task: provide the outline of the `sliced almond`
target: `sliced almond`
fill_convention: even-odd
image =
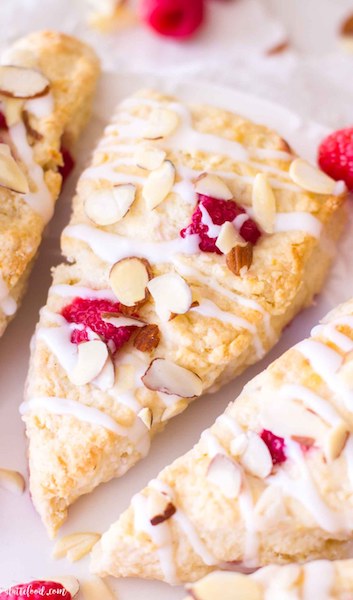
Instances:
[[[152,352],[159,345],[160,339],[160,333],[158,325],[154,324],[148,324],[143,327],[137,334],[134,339],[134,347],[138,350],[142,352]]]
[[[151,274],[151,269],[147,260],[136,257],[130,257],[121,260],[114,264],[110,272],[109,279],[111,287],[118,300],[126,306],[131,307],[145,300],[147,296],[147,287]]]
[[[233,198],[233,194],[228,187],[220,177],[212,174],[207,173],[203,173],[195,182],[195,191],[199,194],[207,196],[218,199],[229,200]]]
[[[240,276],[249,269],[252,263],[253,257],[253,247],[251,243],[246,243],[242,245],[237,245],[228,252],[226,256],[226,262],[227,266],[231,272],[237,276]]]
[[[104,365],[98,376],[93,379],[92,382],[97,387],[103,391],[106,391],[110,389],[114,386],[115,378],[115,366],[109,354]]]
[[[304,447],[309,449],[310,448],[315,444],[315,439],[311,437],[307,436],[299,436],[293,435],[292,434],[291,439],[299,444]]]
[[[149,495],[147,501],[147,509],[151,524],[151,525],[156,526],[164,522],[172,517],[176,513],[176,508],[167,495],[157,491],[157,490],[151,488],[149,491]]]
[[[298,158],[291,163],[289,171],[290,176],[295,183],[307,191],[319,194],[333,194],[336,188],[336,181],[303,159]]]
[[[253,579],[243,574],[235,572],[215,571],[196,582],[186,587],[195,600],[263,600],[263,595],[262,586]]]
[[[353,52],[353,14],[349,14],[345,19],[342,24],[340,30],[340,37],[343,48],[350,52]]]
[[[90,382],[98,376],[102,370],[108,357],[108,349],[105,343],[100,340],[90,340],[92,341],[83,342],[78,345],[78,358],[76,366],[69,375],[71,382],[76,385],[84,385]]]
[[[324,452],[325,456],[328,461],[332,461],[338,458],[341,454],[345,446],[349,436],[346,423],[342,421],[330,429],[324,443]]]
[[[266,478],[272,472],[273,464],[271,455],[268,448],[260,436],[253,432],[248,432],[247,437],[247,445],[245,450],[241,456],[240,461],[245,470],[255,477]]]
[[[108,586],[108,584],[98,577],[92,577],[91,579],[87,580],[81,582],[81,591],[83,596],[83,600],[116,600],[116,597]]]
[[[148,288],[155,303],[155,309],[157,314],[162,321],[168,321],[172,314],[184,314],[190,309],[192,302],[192,292],[187,282],[177,273],[170,272],[153,278],[148,284]]]
[[[241,456],[245,451],[248,445],[248,439],[247,434],[243,433],[233,438],[230,444],[230,451],[232,456],[237,458]]]
[[[5,469],[0,469],[0,487],[5,489],[16,495],[20,495],[24,492],[25,486],[25,481],[23,477],[19,472],[11,470]]]
[[[71,576],[60,576],[58,577],[54,576],[56,577],[50,577],[50,581],[60,584],[70,593],[72,598],[76,597],[80,590],[80,586],[79,582],[75,577]]]
[[[142,192],[143,197],[149,210],[152,210],[158,206],[168,195],[172,190],[175,180],[175,168],[172,162],[166,159],[161,166],[150,173],[143,187]]]
[[[233,460],[222,454],[216,454],[210,463],[207,472],[207,479],[217,486],[226,497],[232,499],[237,498],[239,494],[242,482],[242,472],[240,467]]]
[[[6,97],[1,98],[1,95],[0,97],[3,101],[3,110],[7,126],[10,127],[21,121],[24,104],[24,100]]]
[[[25,194],[29,192],[29,187],[27,179],[25,175],[18,165],[14,159],[10,154],[2,152],[0,155],[0,186],[5,187],[14,192],[18,193]]]
[[[269,181],[267,175],[263,173],[258,173],[255,177],[252,194],[252,203],[255,219],[266,233],[273,233],[276,213],[276,201],[275,196]]]
[[[136,189],[133,184],[122,184],[106,189],[101,189],[91,192],[84,205],[85,211],[88,217],[96,224],[102,226],[111,225],[121,220],[128,212],[135,199]]]
[[[175,131],[179,124],[179,118],[176,112],[165,108],[156,108],[151,111],[149,118],[143,133],[143,137],[146,139],[157,139],[165,137],[172,134]]]
[[[137,166],[144,169],[151,171],[157,169],[161,166],[164,161],[166,156],[166,152],[159,148],[153,146],[147,145],[138,146],[135,154],[135,158]]]
[[[151,363],[144,375],[141,377],[144,384],[148,389],[165,393],[170,395],[174,394],[184,398],[191,398],[198,396],[202,393],[202,381],[198,375],[191,371],[169,360],[161,358],[156,358]]]
[[[144,407],[139,411],[137,415],[150,431],[153,421],[153,414],[150,408],[148,407]]]
[[[50,84],[48,80],[43,74],[38,71],[33,69],[10,65],[2,65],[0,68],[0,94],[13,98],[23,98],[21,99],[37,98],[48,93],[50,88]]]
[[[27,134],[33,138],[33,140],[40,141],[43,139],[43,135],[35,129],[32,127],[30,114],[27,110],[23,110],[22,113],[22,119],[26,129]],[[12,102],[23,102],[16,100],[12,100]],[[7,100],[10,101],[10,99]]]
[[[180,401],[166,407],[163,413],[161,418],[161,422],[165,422],[172,418],[173,418],[183,412],[188,405],[188,402],[185,400],[180,400]]]
[[[121,327],[128,327],[132,326],[141,328],[146,326],[145,322],[138,319],[133,318],[124,316],[117,313],[101,313],[101,317],[103,321],[114,326],[118,328]]]
[[[320,442],[326,438],[328,431],[328,426],[320,417],[311,411],[307,410],[301,403],[291,400],[286,399],[274,405],[268,402],[263,406],[259,416],[263,428],[272,431],[275,435],[286,438],[295,436],[306,437],[312,437]]]
[[[231,222],[227,221],[221,226],[220,232],[215,243],[215,244],[223,254],[228,254],[235,246],[244,244],[244,241],[238,231]]]
[[[65,536],[56,542],[52,554],[53,558],[59,559],[66,556],[72,562],[80,559],[84,556],[89,553],[93,546],[97,543],[101,536],[96,533],[85,533],[76,533]]]

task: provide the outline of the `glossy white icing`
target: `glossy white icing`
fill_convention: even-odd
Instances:
[[[111,289],[94,289],[84,286],[78,285],[58,284],[52,286],[49,290],[49,295],[58,295],[61,297],[70,298],[79,297],[85,299],[104,299],[108,300],[112,302],[117,302],[117,299]]]

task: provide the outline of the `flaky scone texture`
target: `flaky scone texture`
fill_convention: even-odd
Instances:
[[[13,134],[14,128],[10,127],[2,134],[2,140],[10,146],[15,157],[19,158],[20,164],[29,179],[31,194],[42,194],[32,176],[35,164],[43,171],[44,193],[48,194],[47,205],[44,211],[38,210],[28,201],[26,195],[18,194],[4,187],[0,188],[1,205],[0,218],[0,270],[2,285],[5,285],[10,298],[18,305],[23,295],[31,268],[41,240],[43,229],[51,215],[61,187],[62,179],[58,169],[63,163],[61,147],[71,150],[90,115],[92,99],[99,71],[98,59],[90,48],[75,38],[60,33],[49,31],[41,31],[29,35],[21,39],[6,51],[2,58],[2,63],[38,70],[48,79],[50,86],[46,100],[49,110],[36,110],[37,106],[43,106],[43,99],[30,100],[24,103],[21,121],[26,117],[26,138],[28,146],[26,150],[16,146],[18,139]],[[9,314],[0,307],[0,334],[2,334],[15,311],[11,310]],[[33,165],[29,165],[23,158],[25,152],[33,156]],[[0,100],[0,110],[2,104],[7,100],[3,96]]]
[[[321,287],[332,259],[332,247],[341,232],[345,215],[344,197],[311,193],[292,183],[288,168],[295,157],[281,137],[266,127],[253,123],[238,115],[205,105],[188,106],[159,93],[144,91],[122,103],[93,155],[92,164],[80,177],[71,220],[62,237],[63,252],[71,264],[57,267],[46,307],[42,312],[33,345],[26,397],[29,402],[24,416],[28,434],[32,499],[50,534],[55,534],[65,519],[68,506],[81,495],[92,490],[100,483],[122,474],[147,452],[150,439],[163,428],[168,419],[184,410],[193,398],[180,397],[171,389],[153,390],[140,380],[154,358],[166,359],[201,379],[202,392],[216,390],[263,356],[276,342],[282,330],[303,307],[308,306]],[[113,294],[110,277],[112,265],[122,259],[138,257],[148,261],[153,278],[169,273],[180,275],[192,296],[193,306],[168,320],[162,317],[151,294],[133,313],[145,323],[159,326],[160,343],[148,352],[137,349],[133,338],[110,357],[114,367],[114,382],[105,390],[94,380],[82,386],[74,385],[66,356],[78,352],[74,344],[58,344],[57,335],[71,338],[66,325],[57,317],[75,297],[120,299]],[[315,235],[310,226],[281,228],[270,234],[263,233],[254,248],[252,264],[237,276],[228,268],[224,255],[186,248],[179,232],[189,224],[196,205],[195,181],[201,173],[216,174],[228,187],[237,203],[251,212],[253,183],[256,173],[270,171],[278,213],[306,216],[321,234]],[[146,199],[146,183],[155,170],[140,167],[136,152],[147,144],[165,154],[162,161],[172,163],[176,177],[172,191],[152,210]],[[100,193],[103,214],[107,195],[123,185],[134,186],[134,200],[124,216],[108,225],[99,225],[88,217],[87,204]],[[170,112],[178,122],[174,134],[144,135],[144,127],[170,119]],[[119,433],[101,425],[102,413],[126,430]],[[69,413],[59,414],[60,407],[50,398],[74,400]],[[100,411],[100,425],[91,412],[83,418],[82,406]],[[150,422],[146,424],[146,410],[141,417],[140,409],[147,409]],[[143,429],[132,434],[132,427]]]
[[[312,333],[312,337],[297,344],[246,385],[241,394],[203,435],[194,448],[162,471],[141,493],[134,497],[131,505],[103,536],[93,551],[92,569],[101,575],[134,576],[166,580],[172,583],[194,581],[216,568],[254,568],[273,563],[299,562],[319,558],[346,558],[353,528],[352,432],[353,348],[353,299],[332,311]],[[160,523],[151,525],[158,514]]]

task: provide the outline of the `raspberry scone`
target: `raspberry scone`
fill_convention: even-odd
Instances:
[[[283,328],[303,306],[308,305],[320,289],[332,256],[332,245],[327,242],[338,237],[345,217],[343,187],[292,154],[287,144],[276,133],[236,115],[209,106],[189,106],[157,93],[143,92],[122,103],[93,156],[92,165],[81,175],[70,224],[63,232],[61,249],[70,262],[54,270],[54,281],[35,335],[23,415],[28,431],[32,499],[50,534],[54,534],[65,519],[68,505],[109,478],[122,475],[147,453],[152,436],[172,417],[184,410],[191,400],[206,391],[215,390],[262,357],[275,344]]]
[[[309,600],[316,598],[320,600],[348,600],[353,597],[353,559],[332,561],[324,560],[313,561],[303,565],[294,563],[283,565],[270,565],[258,570],[255,574],[249,575],[220,571],[216,571],[207,575],[196,583],[188,586],[190,594],[185,600]]]
[[[347,541],[353,537],[353,422],[352,418],[353,386],[353,299],[333,311],[312,332],[312,337],[297,344],[246,385],[240,395],[202,436],[193,449],[166,468],[144,490],[133,497],[130,507],[104,535],[93,550],[93,569],[96,573],[161,579],[171,583],[194,581],[216,568],[231,569],[255,568],[273,563],[297,562],[318,558],[347,558]]]
[[[99,70],[98,59],[89,47],[75,39],[59,33],[45,31],[32,34],[21,39],[3,54],[0,67],[0,185],[1,207],[0,222],[0,336],[15,312],[24,292],[29,274],[42,237],[43,229],[53,215],[55,201],[59,194],[63,178],[69,167],[71,148],[89,117],[92,98]]]

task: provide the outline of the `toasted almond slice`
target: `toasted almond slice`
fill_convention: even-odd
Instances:
[[[158,139],[172,134],[179,125],[179,118],[176,112],[165,108],[158,108],[152,110],[142,136],[146,139]]]
[[[81,582],[81,591],[83,596],[83,600],[116,600],[116,597],[108,586],[108,584],[98,577],[92,577],[91,579],[87,580]]]
[[[144,407],[139,411],[137,416],[141,419],[142,422],[146,425],[147,429],[151,429],[153,421],[153,414],[150,408],[148,407]]]
[[[16,495],[20,495],[24,492],[25,486],[25,482],[23,476],[19,472],[11,470],[0,468],[0,487],[1,487],[11,492]]]
[[[80,590],[80,586],[79,582],[76,577],[70,576],[62,576],[56,577],[50,577],[50,581],[61,584],[71,595],[72,598],[76,597]]]
[[[150,519],[151,525],[156,526],[164,522],[172,517],[176,513],[176,508],[169,497],[165,494],[158,491],[150,487],[149,494],[147,500],[147,511],[149,519]]]
[[[8,127],[10,127],[21,121],[24,104],[24,100],[7,97],[3,97],[3,110],[5,117],[6,122]]]
[[[229,200],[233,198],[233,194],[228,187],[220,177],[212,174],[206,173],[202,173],[195,183],[195,191],[199,194],[211,197],[218,199]]]
[[[37,98],[48,93],[50,88],[50,84],[48,80],[43,74],[36,70],[28,68],[10,65],[2,65],[0,68],[0,94],[13,98],[23,98],[21,99]]]
[[[90,382],[100,374],[105,364],[108,357],[108,349],[106,345],[103,341],[97,339],[80,343],[78,346],[78,358],[76,366],[69,375],[71,382],[76,385],[84,385]]]
[[[147,260],[136,257],[128,257],[117,262],[113,266],[110,272],[109,279],[111,287],[119,302],[129,307],[134,306],[138,303],[144,301],[147,296],[147,287],[151,274],[151,269]]]
[[[155,303],[155,309],[157,314],[162,321],[168,321],[173,313],[178,314],[184,314],[190,309],[192,302],[192,293],[190,288],[186,281],[177,273],[171,272],[152,278],[147,286]]]
[[[134,347],[138,350],[142,352],[152,352],[156,348],[157,348],[160,342],[160,333],[158,325],[154,324],[148,324],[140,330],[137,334],[134,339]]]
[[[163,392],[172,395],[174,394],[184,398],[191,398],[198,396],[202,393],[202,381],[198,375],[191,371],[169,360],[161,358],[156,358],[151,363],[142,378],[143,383],[148,389]]]
[[[137,147],[135,154],[135,158],[137,166],[144,169],[151,171],[156,169],[160,167],[164,161],[166,156],[166,152],[159,148],[149,145],[144,144]]]
[[[273,233],[276,213],[276,199],[266,173],[258,173],[255,177],[252,195],[252,203],[255,219],[266,233]]]
[[[172,162],[167,160],[158,168],[150,173],[143,187],[142,194],[146,202],[148,209],[152,210],[158,206],[168,195],[172,190],[175,180],[175,168]]]
[[[25,194],[29,192],[29,188],[27,178],[14,159],[11,154],[3,152],[0,155],[0,186],[5,187],[14,192],[18,193]]]
[[[220,232],[215,243],[215,244],[223,254],[227,254],[236,246],[240,246],[244,244],[244,240],[231,222],[227,221],[221,226]]]
[[[103,321],[112,325],[118,328],[121,327],[127,327],[131,326],[140,327],[145,327],[146,323],[143,321],[133,318],[128,317],[115,313],[101,313],[101,317]]]
[[[338,458],[341,454],[345,446],[349,436],[349,431],[347,430],[347,426],[345,422],[341,421],[330,429],[324,443],[324,454],[328,461],[332,461]]]
[[[88,532],[77,532],[79,533],[70,534],[61,538],[61,539],[56,542],[52,554],[53,558],[59,559],[66,556],[73,562],[80,559],[91,550],[93,546],[100,538],[100,534]],[[79,551],[71,553],[69,557],[69,552],[77,547],[81,547]]]
[[[273,466],[272,458],[268,448],[260,436],[253,432],[248,432],[247,437],[247,446],[240,460],[242,465],[250,474],[260,478],[264,478],[271,474]]]
[[[227,266],[231,272],[237,276],[243,276],[247,272],[250,267],[252,263],[253,257],[253,246],[250,242],[240,245],[238,245],[231,249],[226,256],[226,262]]]
[[[242,480],[242,472],[240,467],[233,460],[222,454],[217,454],[210,462],[207,472],[207,479],[220,488],[221,492],[228,498],[233,499],[238,497],[240,491]]]
[[[263,597],[262,586],[253,579],[243,574],[235,572],[215,571],[196,582],[186,587],[190,591],[194,600],[262,600]]]
[[[185,400],[180,400],[180,401],[166,407],[163,413],[161,418],[161,422],[164,422],[176,416],[185,410],[189,403]]]
[[[101,189],[91,192],[84,205],[85,211],[88,217],[96,224],[102,226],[111,225],[119,221],[126,215],[134,201],[136,193],[136,187],[132,184],[122,184],[106,189]]]
[[[336,187],[336,181],[303,159],[298,158],[291,162],[289,172],[290,176],[295,183],[307,191],[319,194],[334,194]]]

